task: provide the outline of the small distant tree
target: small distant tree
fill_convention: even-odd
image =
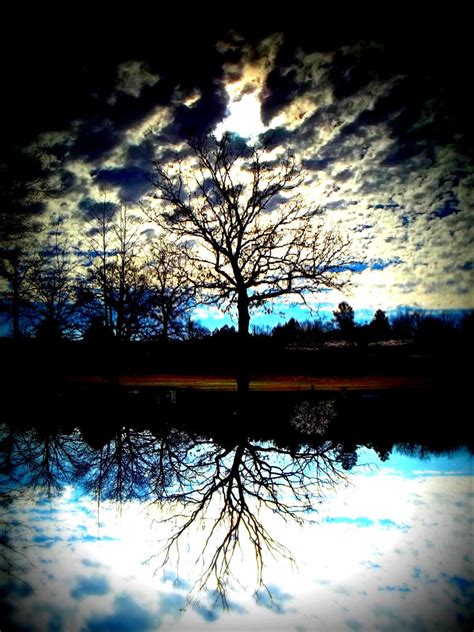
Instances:
[[[342,336],[346,339],[352,339],[355,331],[354,312],[353,308],[346,302],[342,301],[344,302],[339,303],[337,310],[333,311],[334,318],[341,332]]]
[[[422,316],[419,311],[407,308],[401,308],[391,320],[391,324],[393,335],[398,339],[412,340],[416,334]]]
[[[105,325],[102,315],[96,315],[91,317],[86,326],[83,336],[83,341],[96,347],[105,346],[112,343],[114,339],[113,331]]]
[[[301,327],[299,322],[294,319],[296,318],[290,318],[286,323],[282,325],[278,325],[274,328],[273,333],[274,338],[280,340],[285,343],[296,342],[299,337],[301,333]]]
[[[234,326],[223,325],[222,327],[215,330],[214,329],[213,336],[215,338],[224,338],[228,339],[235,338],[237,334],[236,330]]]
[[[202,339],[211,335],[209,329],[204,326],[199,322],[189,317],[186,322],[186,327],[185,331],[187,339],[191,340]]]
[[[385,312],[379,308],[375,313],[373,319],[370,324],[370,333],[372,338],[376,340],[383,340],[389,338],[391,333],[391,327],[388,319]]]
[[[462,338],[470,345],[474,340],[474,310],[470,310],[461,318],[460,325],[460,330]]]

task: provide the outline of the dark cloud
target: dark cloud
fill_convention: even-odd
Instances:
[[[303,91],[301,84],[297,79],[297,74],[295,69],[289,69],[276,67],[268,73],[264,87],[264,96],[261,109],[263,122],[266,126],[273,117],[277,115],[283,107],[291,103],[294,98]]]
[[[460,209],[452,205],[447,201],[443,206],[439,208],[430,215],[430,219],[441,219],[460,212]]]
[[[356,93],[367,86],[370,82],[378,79],[383,71],[385,64],[385,50],[379,46],[372,45],[368,45],[362,49],[351,50],[347,51],[341,50],[337,51],[330,68],[329,77],[332,83],[334,97],[337,99],[343,99]]]
[[[393,258],[395,259],[377,259],[377,261],[374,261],[370,267],[371,270],[385,270],[385,268],[389,268],[391,266],[395,266],[402,262],[402,260],[398,257]]]
[[[147,173],[138,166],[126,166],[122,168],[105,169],[93,171],[92,174],[99,185],[110,185],[119,189],[119,199],[125,203],[132,203],[137,201],[144,195],[150,191],[153,187],[146,174],[151,170],[151,162]]]
[[[72,172],[67,169],[63,169],[60,174],[61,190],[64,194],[72,190],[76,187],[78,183],[78,179],[76,175]]]
[[[334,177],[335,180],[340,182],[344,182],[351,179],[354,175],[351,169],[345,169],[341,171],[335,174]]]
[[[390,151],[381,162],[381,165],[387,167],[393,167],[405,163],[412,158],[421,154],[425,154],[429,146],[423,143],[424,144],[406,144],[394,145]]]
[[[33,537],[31,541],[39,544],[45,548],[51,548],[54,544],[63,540],[63,538],[59,536],[45,535],[39,535]]]
[[[405,584],[401,585],[391,585],[379,586],[378,590],[382,592],[390,592],[407,593],[412,592],[412,589]]]
[[[303,167],[311,171],[325,171],[332,162],[329,158],[315,158],[303,160]]]
[[[177,105],[175,109],[173,121],[163,132],[170,142],[175,142],[186,138],[195,136],[199,137],[211,132],[216,125],[224,118],[227,105],[227,96],[222,86],[217,86],[207,90],[193,105],[189,106],[182,104]]]
[[[147,138],[140,143],[129,145],[126,155],[126,164],[132,164],[147,169],[155,158],[156,146],[151,138]]]
[[[341,199],[328,202],[324,205],[325,209],[332,210],[346,209],[351,206],[354,206],[358,204],[358,200],[352,200]]]
[[[160,615],[170,615],[175,617],[179,616],[179,613],[185,609],[187,605],[187,601],[185,595],[180,593],[174,592],[172,593],[164,593],[160,595]]]
[[[90,121],[83,123],[79,130],[77,138],[72,148],[71,153],[74,157],[79,156],[88,162],[92,162],[101,158],[119,145],[123,137],[119,130],[116,129],[111,120]]]
[[[98,568],[102,565],[101,564],[92,560],[85,558],[81,560],[81,561],[84,566],[92,568]]]
[[[106,201],[100,202],[88,197],[80,201],[78,205],[79,210],[82,211],[84,219],[88,221],[92,220],[97,217],[102,213],[105,212],[108,217],[112,218],[115,213],[117,209],[117,205],[114,203]]]
[[[174,571],[164,571],[162,579],[163,582],[170,582],[174,587],[179,588],[186,590],[190,590],[191,586],[188,581],[184,580],[177,575]]]

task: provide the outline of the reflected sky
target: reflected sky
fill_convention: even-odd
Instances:
[[[267,588],[255,589],[255,567],[244,544],[233,558],[233,575],[225,611],[210,584],[197,596],[191,589],[200,569],[198,551],[209,526],[203,516],[181,540],[179,561],[175,551],[163,567],[159,552],[168,534],[162,508],[146,501],[126,500],[119,504],[112,500],[98,500],[79,485],[69,484],[47,495],[43,485],[27,492],[17,489],[2,506],[1,591],[4,617],[15,630],[68,630],[232,630],[251,629],[274,630],[468,630],[473,611],[473,586],[472,536],[473,520],[472,456],[466,450],[421,458],[416,450],[396,449],[385,462],[371,448],[358,449],[358,464],[327,491],[303,527],[270,511],[260,517],[275,538],[291,550],[295,563],[266,555],[264,572]]]

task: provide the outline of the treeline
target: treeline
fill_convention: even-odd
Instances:
[[[188,271],[188,251],[186,245],[178,245],[165,236],[151,236],[139,211],[105,202],[91,204],[85,211],[86,221],[76,243],[72,243],[65,226],[65,220],[59,217],[47,225],[26,228],[0,251],[0,312],[3,334],[15,338],[34,338],[53,343],[64,340],[107,341],[164,340],[198,337],[205,332],[190,316],[199,298]]]
[[[22,211],[24,203],[17,210],[8,199],[9,214],[0,214],[0,335],[4,337],[34,339],[50,345],[63,341],[81,340],[92,345],[141,341],[193,340],[207,338],[230,340],[237,333],[235,328],[226,326],[212,333],[192,317],[196,306],[223,298],[218,286],[213,294],[205,294],[196,279],[195,252],[187,242],[178,242],[166,231],[157,235],[140,209],[117,205],[107,201],[82,203],[82,216],[76,233],[72,232],[64,216],[42,223]],[[373,342],[394,339],[433,345],[472,338],[473,311],[459,317],[431,314],[420,310],[404,309],[389,317],[383,310],[377,310],[368,324],[356,324],[353,307],[343,301],[334,312],[331,320],[290,321],[270,329],[253,328],[253,338],[269,338],[282,345],[312,346],[328,342],[342,341],[361,347]],[[21,198],[27,193],[14,190],[6,197]],[[6,187],[0,187],[3,201]]]
[[[370,322],[362,324],[356,322],[353,308],[346,302],[342,302],[334,312],[332,319],[323,319],[300,321],[293,318],[272,328],[255,327],[253,333],[255,337],[270,338],[282,344],[296,347],[305,346],[311,347],[340,342],[355,346],[362,347],[370,343],[395,341],[433,346],[445,343],[467,341],[472,342],[474,331],[474,311],[460,312],[456,314],[448,313],[435,314],[417,309],[402,308],[389,316],[381,308],[375,311]],[[228,338],[236,335],[235,327],[225,326],[212,333],[213,337]]]

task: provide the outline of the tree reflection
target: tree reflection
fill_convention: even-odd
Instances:
[[[159,504],[171,503],[175,510],[172,515],[164,520],[173,523],[173,532],[165,544],[162,565],[168,564],[174,550],[179,554],[179,544],[184,535],[199,523],[209,523],[199,557],[203,569],[196,583],[198,592],[213,584],[217,598],[225,606],[227,602],[226,597],[232,575],[232,561],[237,550],[241,549],[245,540],[251,547],[255,557],[257,586],[265,585],[263,574],[266,555],[277,556],[292,560],[291,551],[272,535],[263,520],[276,514],[284,520],[302,524],[306,514],[314,510],[326,487],[336,484],[344,475],[330,442],[323,442],[318,447],[302,446],[297,449],[280,448],[268,442],[251,441],[242,437],[235,445],[223,445],[198,440],[183,460],[180,475]]]
[[[129,427],[120,427],[112,432],[108,439],[101,441],[102,445],[89,446],[88,458],[84,460],[79,471],[80,479],[86,490],[94,495],[99,502],[103,499],[115,501],[119,503],[134,499],[141,500],[149,497],[153,484],[152,478],[155,467],[156,439],[150,431],[142,430]],[[90,429],[87,434],[90,438]]]
[[[324,434],[328,420],[318,408],[302,406],[297,411],[298,423],[288,425],[288,446],[251,438],[245,418],[234,416],[232,427],[224,417],[224,427],[209,434],[166,424],[141,427],[86,424],[79,430],[65,432],[56,426],[10,430],[3,434],[3,471],[21,488],[41,488],[49,495],[68,484],[78,484],[98,500],[113,500],[120,504],[130,500],[146,501],[159,510],[161,524],[172,528],[162,551],[150,556],[165,566],[179,550],[179,542],[197,526],[206,525],[199,559],[203,565],[195,586],[198,591],[212,587],[224,607],[232,573],[232,563],[237,550],[250,546],[255,558],[257,586],[265,585],[263,574],[267,554],[292,560],[291,551],[271,533],[269,517],[279,516],[284,520],[301,524],[319,501],[325,488],[345,478],[338,452]],[[248,403],[239,398],[239,413],[248,412]],[[305,425],[302,420],[306,413],[309,419]]]
[[[0,437],[0,498],[5,519],[0,518],[0,557],[5,552],[4,563],[11,557],[8,547],[12,544],[6,533],[10,499],[33,488],[48,495],[58,492],[66,485],[76,485],[99,501],[111,500],[121,506],[128,501],[138,501],[151,509],[159,522],[159,532],[166,536],[150,555],[150,560],[161,568],[180,557],[180,544],[190,541],[199,562],[193,595],[211,588],[224,607],[233,581],[238,581],[239,553],[255,562],[256,589],[265,585],[264,569],[269,556],[292,561],[292,554],[282,541],[275,517],[299,525],[312,518],[327,490],[346,480],[346,471],[355,466],[357,445],[372,446],[381,455],[388,453],[395,443],[403,443],[407,452],[427,433],[403,423],[381,426],[385,411],[378,403],[367,416],[365,402],[344,397],[328,400],[309,393],[304,397],[253,397],[251,393],[238,393],[236,398],[200,399],[189,393],[174,406],[161,404],[149,394],[141,401],[136,393],[124,408],[124,416],[104,416],[104,404],[89,407],[91,418],[74,426],[61,426],[56,419],[33,426],[4,425]],[[127,424],[123,420],[135,406],[141,417],[141,424]],[[438,446],[438,439],[434,438],[427,449]],[[447,448],[450,439],[443,436]]]
[[[2,473],[8,475],[11,481],[24,488],[41,488],[49,496],[61,490],[63,486],[71,482],[83,466],[87,451],[79,431],[76,430],[70,434],[65,434],[57,428],[45,426],[30,428],[19,431],[8,430],[2,440]]]

